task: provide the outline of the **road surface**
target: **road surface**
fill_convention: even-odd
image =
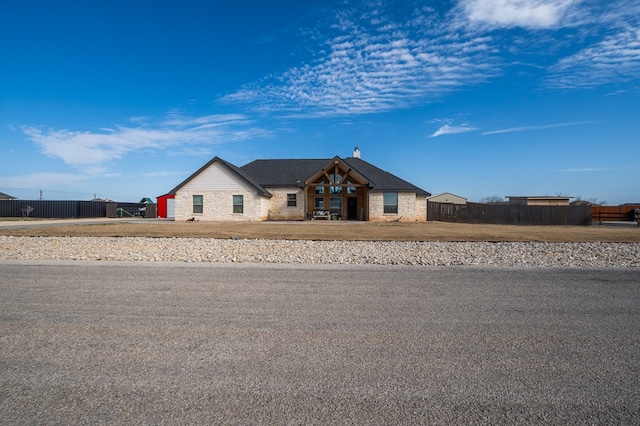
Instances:
[[[0,424],[416,424],[469,424],[576,423],[640,424],[640,269],[508,269],[351,266],[162,264],[4,261],[0,263]]]

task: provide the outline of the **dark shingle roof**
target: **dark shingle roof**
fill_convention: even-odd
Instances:
[[[224,165],[236,173],[257,189],[260,194],[267,196],[272,196],[265,188],[270,187],[284,187],[301,186],[306,181],[324,168],[332,164],[337,159],[344,163],[367,180],[372,191],[379,192],[383,191],[414,192],[419,195],[431,196],[431,194],[412,184],[359,158],[349,157],[344,159],[337,157],[329,159],[270,159],[256,160],[241,167],[236,166],[218,157],[214,158],[168,193],[175,195],[179,189],[216,161]]]
[[[296,186],[303,182],[328,164],[332,159],[275,159],[271,160],[256,160],[239,168],[251,176],[264,187]]]
[[[275,159],[273,160],[256,160],[241,167],[244,172],[251,176],[263,187],[295,186],[302,183],[323,168],[333,163],[334,159]],[[430,196],[431,194],[404,180],[365,161],[359,158],[347,157],[349,158],[339,159],[368,180],[373,191],[386,191],[415,192],[420,195]]]
[[[343,160],[343,161],[369,180],[372,187],[372,191],[387,191],[410,192],[414,192],[419,195],[423,195],[430,196],[431,194],[412,184],[394,175],[371,164],[359,158],[353,157],[349,157]]]

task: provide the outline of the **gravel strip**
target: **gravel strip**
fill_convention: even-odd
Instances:
[[[105,237],[22,237],[0,236],[0,260],[74,260],[192,262],[221,262],[333,264],[367,264],[390,265],[512,267],[640,267],[640,243],[555,243],[533,242],[382,242],[233,239]]]

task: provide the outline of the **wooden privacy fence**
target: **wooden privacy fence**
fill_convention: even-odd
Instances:
[[[636,221],[636,209],[640,209],[640,205],[626,204],[625,205],[613,206],[592,206],[592,216],[594,221],[598,221],[601,226],[603,221]]]
[[[461,223],[484,224],[542,225],[579,225],[586,226],[591,225],[592,219],[591,206],[536,206],[500,204],[468,203],[464,205],[428,202],[427,207],[427,220]]]
[[[155,204],[123,203],[96,201],[63,201],[41,200],[0,200],[0,217],[21,217],[57,219],[100,218],[109,217],[113,218],[118,217],[141,216],[152,217],[156,217],[156,213]],[[128,213],[118,216],[118,211]],[[140,209],[146,207],[144,214]]]

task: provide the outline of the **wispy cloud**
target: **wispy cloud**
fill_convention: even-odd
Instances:
[[[122,157],[130,153],[143,150],[164,150],[170,148],[192,149],[196,146],[221,144],[246,140],[253,137],[266,137],[269,132],[259,128],[252,127],[251,121],[245,115],[213,115],[198,117],[186,117],[174,111],[155,123],[149,123],[147,119],[136,118],[137,126],[116,126],[112,128],[104,128],[97,131],[76,131],[65,129],[54,129],[30,126],[21,127],[22,132],[42,149],[44,154],[54,158],[58,158],[70,165],[95,172],[103,172],[98,166]]]
[[[442,22],[436,23],[424,15],[399,23],[377,9],[360,15],[340,13],[332,30],[336,34],[322,41],[323,47],[313,62],[289,69],[281,75],[245,87],[221,99],[226,102],[241,102],[261,111],[281,111],[292,115],[317,116],[334,116],[385,111],[435,100],[444,93],[484,81],[499,73],[499,62],[491,45],[491,37],[484,35],[469,36],[462,33],[451,34]]]
[[[432,138],[440,136],[454,134],[465,133],[478,130],[479,129],[471,127],[465,126],[453,126],[445,124],[436,131],[428,137]]]
[[[461,0],[460,5],[470,25],[477,25],[490,28],[504,28],[519,27],[531,29],[541,29],[557,27],[562,24],[566,25],[576,8],[583,0]]]
[[[563,127],[574,126],[578,125],[591,124],[595,123],[595,121],[579,121],[575,122],[571,122],[552,124],[548,125],[528,126],[510,128],[498,130],[490,131],[486,131],[481,134],[488,135],[508,133],[518,132],[533,131],[546,129]]]
[[[598,172],[602,172],[610,170],[611,169],[603,168],[571,168],[569,169],[563,169],[559,170],[559,172],[568,173],[587,173]]]
[[[577,53],[562,59],[550,69],[546,82],[546,86],[567,89],[592,87],[608,83],[618,83],[633,80],[640,77],[640,27],[629,27],[608,36],[598,43],[583,49]],[[640,13],[639,8],[636,13]]]
[[[386,0],[362,3],[366,8],[335,11],[332,22],[304,32],[313,35],[308,41],[315,44],[311,49],[317,53],[311,60],[247,85],[221,98],[222,102],[240,104],[254,111],[277,113],[291,117],[344,116],[388,111],[441,100],[448,92],[474,87],[503,74],[505,66],[521,60],[547,70],[547,78],[542,77],[541,85],[551,89],[585,87],[640,78],[640,0],[614,0],[603,2],[580,0],[456,0],[448,11],[423,6],[414,8],[404,1]],[[544,57],[544,61],[536,62],[536,57]]]
[[[88,176],[83,174],[67,173],[41,172],[7,177],[0,177],[0,185],[5,188],[41,188],[44,182],[47,188],[72,188],[79,187],[86,182]]]

